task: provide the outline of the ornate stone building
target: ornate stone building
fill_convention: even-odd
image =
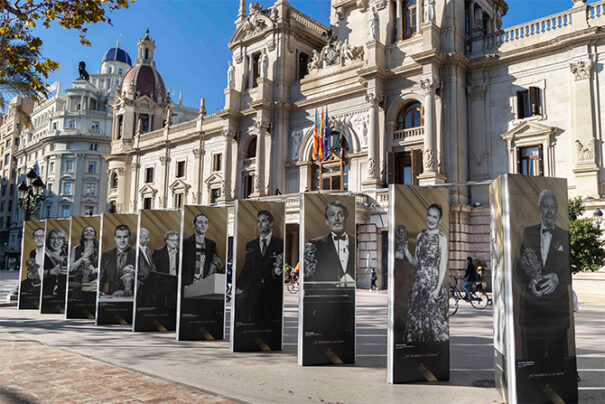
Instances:
[[[172,111],[167,107],[162,80],[153,63],[154,44],[147,35],[139,42],[138,81],[125,80],[113,105],[114,121],[109,167],[110,199],[120,211],[155,208],[177,207],[185,203],[224,203],[240,198],[273,198],[278,189],[288,208],[289,261],[297,262],[298,193],[307,190],[344,190],[358,193],[359,268],[386,268],[385,260],[388,197],[385,187],[391,183],[449,186],[451,199],[450,268],[463,268],[466,255],[488,257],[489,228],[487,182],[503,172],[568,177],[570,194],[595,198],[591,204],[598,205],[603,192],[601,133],[601,52],[604,42],[605,2],[572,1],[568,11],[502,30],[502,17],[509,10],[505,0],[331,0],[330,27],[325,27],[294,8],[296,1],[278,0],[268,8],[241,0],[232,38],[228,45],[234,54],[227,70],[224,110],[207,116],[202,102],[196,118],[177,124],[171,122]],[[312,136],[316,111],[326,113],[330,131],[327,156],[322,162],[312,161]]]

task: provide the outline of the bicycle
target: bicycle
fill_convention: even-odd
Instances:
[[[300,287],[299,284],[299,280],[297,275],[293,273],[292,273],[287,283],[287,287],[288,291],[292,294],[294,294],[298,293]]]
[[[474,282],[469,289],[471,293],[470,299],[470,303],[472,307],[478,310],[482,310],[487,307],[491,299],[488,298],[487,294],[483,288],[482,282]],[[463,293],[467,293],[462,289],[458,288],[458,278],[454,278],[454,282],[450,288],[448,295],[448,317],[452,316],[457,312],[459,305],[459,300],[466,300]]]

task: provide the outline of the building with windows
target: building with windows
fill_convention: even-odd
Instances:
[[[4,179],[0,180],[0,217],[7,216],[1,220],[6,230],[7,253],[20,251],[24,213],[18,205],[16,189],[20,182],[25,180],[25,175],[32,167],[47,185],[47,199],[39,206],[40,219],[99,214],[107,210],[107,162],[105,157],[110,151],[113,127],[113,116],[112,107],[117,89],[121,88],[122,82],[132,70],[132,59],[119,43],[105,53],[98,73],[90,74],[87,80],[82,77],[72,82],[72,86],[62,93],[59,82],[52,86],[52,94],[48,99],[24,100],[18,97],[12,100],[0,128],[3,145],[3,166],[0,170]],[[193,118],[198,111],[171,103],[170,98],[166,93],[166,99],[180,117]],[[32,127],[28,128],[16,121],[14,112],[19,108],[30,114]],[[5,201],[1,186],[6,183],[7,195]]]
[[[567,177],[570,194],[592,198],[591,207],[601,204],[604,184],[602,140],[602,62],[600,56],[604,45],[605,1],[570,0],[570,10],[503,30],[502,17],[509,10],[505,0],[331,0],[329,28],[324,26],[295,9],[295,1],[278,0],[268,8],[241,0],[229,48],[234,52],[227,73],[224,110],[207,116],[202,103],[195,119],[177,123],[171,120],[162,80],[152,59],[156,44],[147,35],[140,42],[134,77],[124,80],[113,105],[113,137],[109,162],[109,200],[120,211],[175,207],[188,203],[224,203],[240,198],[274,198],[279,190],[288,207],[289,262],[297,262],[298,212],[297,194],[306,190],[344,190],[358,193],[359,274],[369,267],[386,269],[385,258],[388,196],[385,187],[392,183],[427,185],[449,184],[451,208],[450,267],[463,269],[465,256],[489,258],[488,182],[504,172]],[[321,161],[313,158],[313,136],[316,120],[327,122],[325,153]]]

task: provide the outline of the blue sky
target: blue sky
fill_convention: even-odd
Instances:
[[[134,61],[137,51],[136,43],[148,27],[156,44],[155,61],[158,68],[168,88],[175,89],[177,102],[179,92],[183,91],[183,104],[197,108],[201,97],[205,97],[208,114],[223,108],[227,63],[232,58],[227,44],[235,28],[239,0],[138,0],[127,9],[115,11],[111,16],[113,25],[99,24],[90,26],[88,38],[92,43],[91,47],[81,46],[76,32],[70,32],[56,25],[38,33],[44,42],[43,53],[59,62],[61,67],[49,77],[49,82],[60,80],[63,88],[67,88],[78,75],[78,61],[86,61],[88,73],[96,73],[100,68],[100,63],[106,50],[114,46],[119,37],[122,48],[126,50]],[[504,28],[569,9],[572,5],[572,0],[508,0],[509,12],[504,18]],[[329,24],[330,0],[290,0],[290,4],[325,25]],[[255,0],[266,6],[273,5],[273,0]]]

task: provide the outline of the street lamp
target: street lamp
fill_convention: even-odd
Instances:
[[[603,218],[603,212],[597,207],[595,211],[593,212],[593,216],[596,223],[599,226],[599,228]]]
[[[45,191],[46,186],[42,180],[34,170],[30,169],[26,175],[27,183],[23,180],[18,187],[18,193],[19,203],[25,214],[25,220],[29,221],[32,215],[39,216],[37,215],[38,209],[38,204],[46,199]]]

